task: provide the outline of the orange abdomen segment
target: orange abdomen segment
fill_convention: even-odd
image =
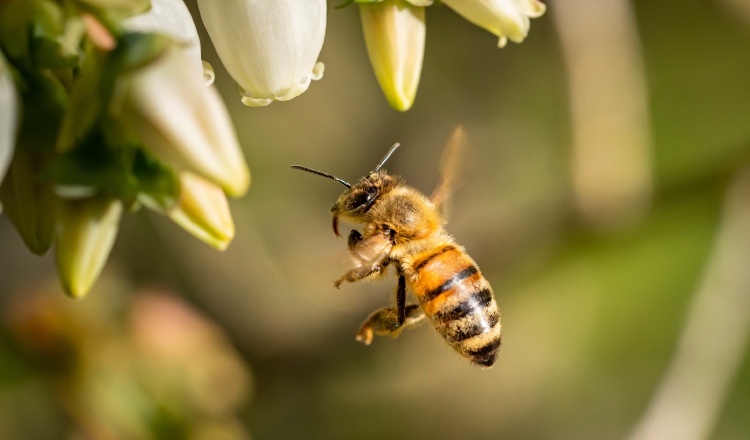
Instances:
[[[472,259],[461,249],[451,244],[420,255],[413,265],[412,285],[424,311],[431,319],[435,327],[453,348],[473,362],[483,366],[492,366],[495,362],[501,342],[501,327],[498,308],[491,288]]]

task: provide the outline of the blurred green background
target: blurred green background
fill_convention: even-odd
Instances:
[[[243,107],[200,21],[195,1],[187,1],[202,37],[203,57],[216,68],[218,87],[232,115],[254,177],[249,195],[231,202],[238,235],[226,253],[218,253],[162,218],[148,213],[126,216],[102,281],[84,302],[50,306],[77,327],[108,333],[88,323],[92,301],[113,312],[105,326],[116,326],[119,305],[137,291],[169,291],[185,299],[233,343],[249,382],[237,418],[254,439],[626,439],[638,423],[671,362],[693,298],[715,247],[728,186],[750,157],[750,14],[743,16],[743,0],[638,0],[632,3],[647,95],[647,126],[652,194],[643,215],[614,228],[586,220],[577,206],[571,164],[575,140],[566,56],[555,16],[566,0],[548,1],[548,14],[533,21],[527,41],[498,50],[495,38],[441,5],[427,10],[428,36],[422,79],[414,108],[403,115],[391,110],[378,87],[368,61],[356,7],[329,11],[326,40],[320,59],[326,63],[325,77],[297,99],[260,108]],[[357,328],[369,312],[387,303],[396,280],[333,287],[332,282],[349,267],[344,239],[334,239],[328,209],[342,188],[334,183],[288,169],[292,163],[315,167],[352,181],[369,171],[395,141],[403,144],[387,168],[428,194],[437,182],[441,150],[458,123],[466,128],[469,153],[461,186],[453,196],[449,230],[477,262],[496,292],[504,329],[503,348],[495,368],[481,371],[459,358],[428,325],[405,333],[398,340],[377,339],[368,347],[353,341]],[[5,217],[0,217],[0,310],[5,311],[0,356],[0,439],[97,438],[75,433],[77,423],[60,410],[60,372],[50,375],[48,362],[22,348],[11,304],[44,292],[69,303],[54,287],[54,258],[30,255]],[[750,363],[743,345],[741,365],[723,392],[708,439],[750,439]],[[205,362],[212,351],[197,350],[185,362]],[[71,393],[85,381],[74,380],[61,387]],[[179,431],[165,430],[162,438],[181,438]],[[586,8],[579,9],[581,26],[586,26]]]

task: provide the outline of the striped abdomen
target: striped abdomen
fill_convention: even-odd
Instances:
[[[420,255],[414,260],[412,282],[415,293],[426,315],[430,317],[435,327],[453,348],[473,362],[483,366],[492,366],[495,362],[501,342],[501,327],[499,313],[490,285],[482,275],[473,260],[457,246],[446,245]]]

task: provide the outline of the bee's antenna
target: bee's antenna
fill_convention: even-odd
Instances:
[[[329,178],[338,182],[349,188],[352,186],[349,183],[339,178],[327,173],[316,170],[306,167],[297,165],[293,165],[291,168],[304,171],[325,177]]]
[[[377,166],[373,172],[378,172],[395,151],[397,149],[400,147],[400,143],[395,143],[391,148],[386,155]]]

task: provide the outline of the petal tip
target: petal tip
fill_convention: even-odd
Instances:
[[[316,81],[322,79],[325,70],[325,66],[323,62],[317,62],[314,67],[310,75],[311,79]]]
[[[203,73],[204,83],[207,87],[213,84],[215,80],[215,73],[212,66],[206,61],[202,61],[203,69]]]
[[[261,107],[266,106],[272,103],[274,99],[264,98],[254,98],[247,96],[242,96],[241,101],[243,104],[249,107]]]

